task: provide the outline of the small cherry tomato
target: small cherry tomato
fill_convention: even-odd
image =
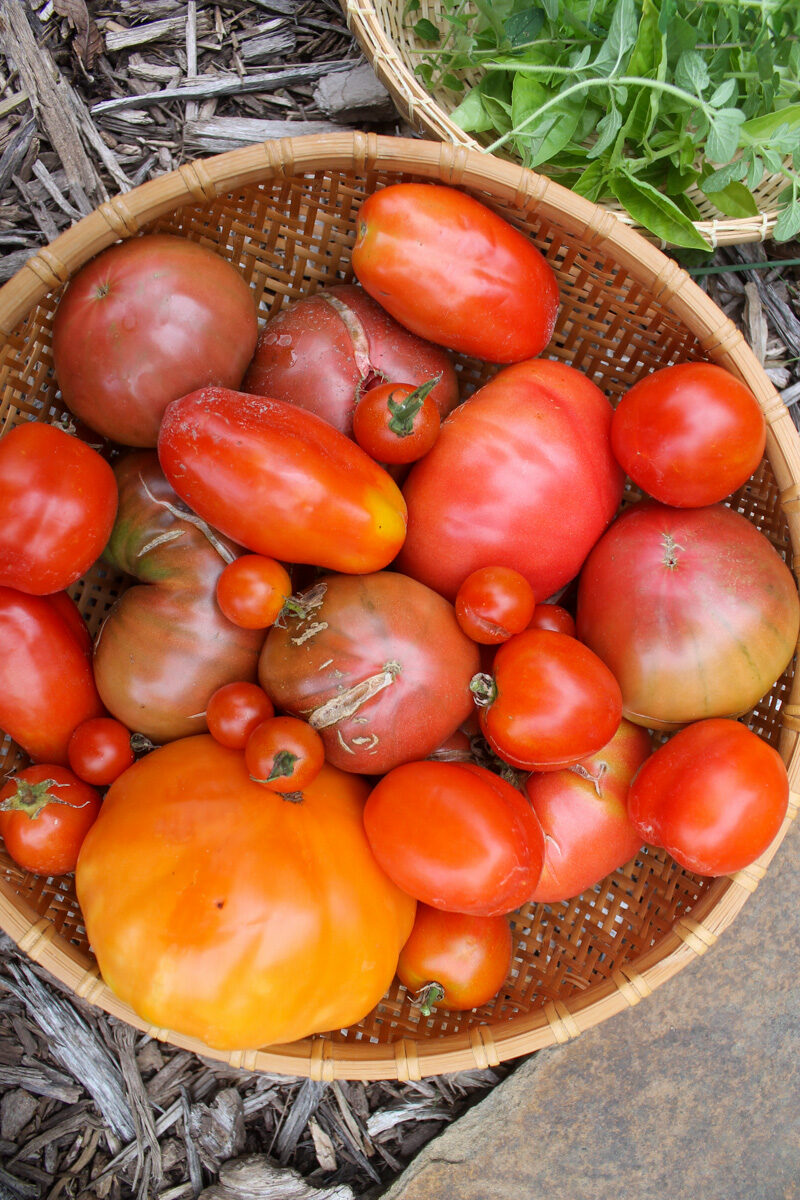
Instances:
[[[533,615],[529,623],[528,628],[548,629],[556,632],[560,632],[574,637],[576,632],[576,625],[575,620],[569,611],[560,605],[545,602],[536,605]]]
[[[269,627],[275,622],[292,590],[289,574],[281,564],[272,558],[255,554],[240,556],[227,565],[220,574],[216,587],[217,604],[226,618],[239,627],[247,629],[260,629]]]
[[[477,916],[440,910],[418,903],[413,929],[400,954],[397,969],[397,976],[407,989],[416,993],[414,1000],[423,1015],[428,1015],[437,1004],[456,1011],[465,1011],[487,1003],[500,989],[509,972],[512,958],[512,939],[507,916]]]
[[[700,875],[715,876],[733,873],[750,864],[766,850],[778,832],[788,808],[789,786],[786,769],[779,753],[744,725],[728,718],[709,718],[684,727],[662,746],[641,767],[630,788],[627,804],[629,816],[644,841],[664,848],[683,867]]]
[[[24,869],[38,875],[59,875],[74,872],[82,842],[100,812],[101,798],[96,789],[78,778],[73,772],[61,766],[49,764],[38,764],[19,771],[0,791],[0,832],[10,856]]]
[[[661,503],[678,507],[703,507],[722,500],[748,479],[760,462],[765,449],[766,423],[757,399],[747,387],[726,370],[712,363],[692,362],[666,367],[642,378],[623,396],[612,418],[611,441],[615,457],[636,484]]]
[[[512,568],[501,566],[487,566],[472,572],[459,587],[455,602],[456,617],[462,630],[473,640],[482,644],[495,644],[504,642],[527,627],[534,613],[536,602],[532,587],[524,576]]]
[[[300,791],[316,777],[325,762],[324,746],[321,736],[306,722],[290,716],[278,716],[263,721],[251,734],[245,747],[245,763],[252,779],[273,791],[284,793]]]
[[[70,768],[82,780],[96,786],[106,786],[114,782],[123,771],[133,764],[135,756],[132,748],[130,730],[121,722],[111,717],[96,717],[83,722],[76,727],[69,740],[67,751]]]
[[[264,691],[254,683],[242,681],[223,685],[213,693],[207,704],[206,717],[209,733],[220,744],[232,749],[244,750],[251,733],[264,721],[274,716],[274,705]]]
[[[442,377],[437,376],[417,387],[412,384],[398,383],[379,384],[364,393],[354,412],[353,429],[355,439],[364,451],[378,462],[389,464],[401,464],[413,462],[424,456],[432,447],[438,437],[440,426],[439,411],[430,393]]]
[[[622,718],[622,697],[618,683],[604,662],[577,639],[550,630],[532,629],[510,638],[496,653],[492,676],[477,675],[470,684],[480,707],[481,729],[495,752],[510,765],[528,770],[557,770],[598,751],[612,738]]]

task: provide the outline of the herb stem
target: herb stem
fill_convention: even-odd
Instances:
[[[759,260],[747,263],[717,264],[692,268],[687,268],[688,273],[693,276],[701,275],[720,274],[732,272],[760,269],[780,268],[792,266],[800,266],[800,258],[777,260]]]

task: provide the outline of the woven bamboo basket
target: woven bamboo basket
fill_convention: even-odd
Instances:
[[[50,352],[51,321],[63,285],[83,263],[116,240],[158,229],[209,245],[240,268],[258,298],[262,316],[315,289],[351,278],[350,252],[359,202],[377,188],[403,179],[432,180],[464,188],[532,237],[557,272],[562,296],[560,319],[547,355],[574,364],[598,383],[613,400],[645,371],[677,361],[709,358],[745,381],[759,398],[768,424],[767,457],[732,502],[790,561],[800,538],[800,441],[788,413],[736,328],[678,266],[609,213],[516,165],[461,148],[422,141],[346,133],[269,142],[197,162],[109,201],[42,250],[0,291],[0,431],[30,419],[54,422],[62,416]],[[785,757],[793,790],[789,815],[770,849],[754,864],[730,877],[707,880],[683,871],[665,853],[648,848],[598,886],[562,905],[531,905],[514,914],[514,964],[505,988],[491,1004],[465,1015],[441,1010],[422,1018],[398,982],[360,1025],[294,1043],[223,1054],[165,1029],[147,1027],[101,980],[85,935],[71,877],[46,879],[24,874],[0,851],[0,923],[22,949],[78,995],[155,1037],[236,1066],[319,1078],[404,1079],[491,1064],[570,1039],[641,999],[712,946],[757,886],[797,810],[800,715],[793,664],[746,720]],[[71,590],[94,633],[125,583],[98,565]],[[493,370],[466,358],[457,361],[465,395]],[[8,738],[1,747],[3,770],[21,761]]]
[[[450,118],[464,96],[442,85],[428,90],[415,73],[415,68],[432,49],[415,35],[413,25],[419,18],[426,18],[441,30],[449,29],[440,0],[423,0],[411,19],[404,16],[406,6],[403,0],[340,0],[349,28],[356,38],[377,77],[389,92],[398,110],[411,126],[430,136],[458,145],[480,150],[489,143],[488,135],[472,135],[464,131]],[[696,188],[690,188],[687,193],[703,216],[694,226],[712,247],[766,240],[772,235],[777,218],[777,197],[787,184],[782,175],[767,174],[753,192],[759,215],[741,218],[726,217]],[[613,200],[603,206],[651,240],[657,240],[639,225]],[[462,74],[468,86],[479,82],[480,72]]]

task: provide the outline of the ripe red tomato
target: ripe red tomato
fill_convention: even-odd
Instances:
[[[722,505],[678,510],[648,500],[626,509],[593,549],[580,576],[577,610],[577,634],[610,667],[622,689],[625,716],[651,728],[669,728],[705,717],[738,715],[750,709],[770,688],[793,657],[800,627],[800,602],[791,572],[767,539],[744,517]]]
[[[531,620],[535,609],[535,598],[533,590],[525,577],[510,567],[488,566],[479,569],[468,576],[458,589],[455,601],[456,617],[463,631],[474,641],[488,645],[501,643],[525,629]]]
[[[484,1005],[499,991],[510,970],[512,955],[511,930],[506,916],[477,916],[439,910],[419,903],[412,932],[400,954],[397,970],[397,976],[408,990],[417,993],[414,1000],[423,1015],[428,1015],[438,1003],[453,1011],[464,1011]]]
[[[468,683],[479,667],[478,649],[459,629],[451,604],[425,586],[394,571],[361,576],[330,575],[296,598],[296,610],[287,614],[281,626],[273,626],[266,637],[259,664],[259,681],[279,709],[308,720],[322,735],[328,760],[345,770],[376,775],[406,761],[427,756],[469,716],[473,707]]]
[[[351,441],[314,414],[282,402],[218,388],[209,388],[189,394],[172,403],[164,416],[159,437],[159,459],[169,483],[194,512],[244,547],[282,562],[302,562],[358,574],[381,569],[394,558],[406,534],[406,510],[402,495],[388,474]]]
[[[61,765],[40,764],[22,769],[0,789],[0,832],[10,856],[24,869],[38,875],[61,875],[74,871],[83,840],[99,813],[101,805],[100,794]]]
[[[134,762],[134,754],[131,744],[131,734],[127,727],[116,719],[105,717],[96,717],[83,722],[75,729],[68,743],[69,766],[79,779],[96,786],[108,786]]]
[[[473,687],[481,707],[480,716],[481,729],[495,752],[509,764],[528,770],[551,771],[575,763],[602,748],[618,729],[622,714],[622,698],[617,680],[597,655],[576,639],[550,630],[526,630],[503,644],[494,658],[493,677],[477,676]]]
[[[67,746],[74,728],[88,718],[103,715],[104,709],[95,685],[85,629],[77,624],[74,606],[65,603],[57,596],[35,596],[0,586],[0,725],[33,760],[66,765],[68,761]]]
[[[517,362],[540,354],[551,338],[560,302],[554,271],[530,240],[514,227],[479,201],[456,189],[429,183],[400,183],[375,192],[364,201],[359,211],[351,265],[365,290],[408,329],[436,343],[493,363]]]
[[[553,603],[545,602],[536,605],[534,612],[528,627],[533,628],[548,629],[566,634],[570,636],[575,636],[576,626],[574,618],[568,610],[561,606]]]
[[[93,448],[62,430],[38,420],[14,427],[0,439],[0,583],[37,595],[59,592],[73,583],[99,558],[111,532],[117,508],[117,490],[112,468]]]
[[[412,384],[394,383],[380,384],[366,392],[357,405],[353,418],[353,431],[355,439],[364,451],[378,462],[389,464],[403,464],[415,461],[426,455],[437,439],[440,428],[440,417],[430,391],[436,380],[429,380],[416,388]]]
[[[325,760],[324,744],[320,735],[306,722],[292,716],[278,716],[267,719],[254,729],[245,745],[245,760],[251,779],[274,791],[286,794],[301,791],[314,779],[321,769]]]
[[[642,766],[631,787],[628,799],[628,814],[643,840],[666,849],[681,866],[698,874],[713,876],[729,874],[749,865],[766,850],[779,830],[788,808],[789,786],[785,765],[778,752],[745,726],[733,720],[718,718],[696,722],[679,731]]]
[[[636,772],[652,751],[650,736],[646,730],[623,719],[613,737],[602,749],[567,768],[554,772],[533,774],[526,782],[526,791],[544,831],[546,851],[542,875],[530,898],[532,902],[556,903],[579,895],[632,858],[640,848],[643,839],[629,818],[626,805],[629,786]]]
[[[587,554],[613,517],[621,499],[624,475],[612,455],[610,443],[611,405],[596,385],[574,368],[555,361],[534,360],[504,369],[446,419],[432,451],[412,467],[403,491],[408,507],[408,534],[398,560],[398,568],[452,599],[463,580],[473,571],[488,564],[512,567],[526,577],[537,597],[549,597],[577,574]]]
[[[242,681],[225,685],[215,691],[209,699],[206,710],[206,718],[209,734],[221,745],[234,749],[244,749],[250,735],[258,725],[274,715],[274,706],[264,691],[254,683]]]
[[[539,879],[544,855],[544,835],[529,803],[513,786],[486,769],[474,765],[427,761],[402,764],[384,776],[372,791],[365,806],[364,823],[372,851],[387,875],[404,891],[434,908],[486,916],[505,914],[526,902]]]
[[[242,555],[223,568],[216,585],[216,599],[223,614],[237,626],[250,629],[264,629],[274,624],[292,590],[291,578],[285,568],[275,560],[259,555]]]
[[[348,284],[329,287],[286,306],[267,322],[259,336],[255,353],[241,390],[290,403],[314,412],[347,436],[352,437],[354,408],[368,390],[381,383],[404,379],[416,386],[435,376],[441,376],[430,396],[443,418],[458,402],[458,385],[455,370],[447,352],[404,329],[359,286]]]
[[[679,507],[700,507],[721,501],[749,478],[761,460],[765,449],[766,422],[754,394],[731,373],[711,363],[693,362],[668,366],[642,378],[623,396],[613,416],[611,435],[615,457],[634,482],[661,503]]]
[[[160,419],[169,402],[204,385],[238,387],[252,356],[257,336],[256,306],[245,280],[230,263],[206,248],[184,238],[154,233],[113,245],[81,269],[70,282],[58,306],[54,322],[52,347],[56,376],[66,404],[87,426],[126,446],[156,446]]]

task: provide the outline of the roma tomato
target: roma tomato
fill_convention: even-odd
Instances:
[[[77,725],[89,718],[103,715],[104,709],[94,681],[85,628],[77,625],[74,605],[64,603],[59,596],[34,596],[0,586],[0,725],[32,759],[66,766],[68,762],[68,741]]]
[[[540,354],[552,336],[559,304],[558,286],[553,270],[531,241],[505,220],[465,192],[435,184],[400,183],[375,192],[362,203],[357,219],[357,235],[352,254],[353,269],[363,288],[405,327],[435,343],[490,362],[510,364]]]
[[[206,717],[209,733],[221,745],[234,749],[244,749],[250,735],[261,723],[274,715],[274,706],[263,690],[254,683],[242,681],[224,685],[213,693],[207,704]]]
[[[679,731],[644,764],[634,780],[628,796],[628,814],[643,840],[666,849],[681,866],[698,874],[715,876],[732,873],[750,864],[766,850],[778,832],[787,811],[789,794],[788,775],[780,755],[757,735],[737,721],[719,718],[699,721]]]
[[[497,644],[524,630],[532,619],[535,607],[535,595],[526,578],[512,568],[488,566],[477,570],[467,577],[458,590],[455,602],[456,617],[462,629],[473,640],[481,644]]]
[[[104,556],[108,563],[139,581],[122,593],[104,621],[95,645],[94,666],[98,689],[109,712],[129,728],[159,743],[206,730],[206,707],[213,692],[226,683],[254,679],[264,633],[235,626],[223,616],[216,603],[215,589],[222,570],[238,555],[240,549],[188,511],[166,481],[153,451],[136,451],[120,459],[115,468],[120,497],[119,513]]]
[[[241,390],[291,403],[317,414],[345,435],[352,437],[354,408],[373,386],[402,379],[416,386],[433,377],[440,377],[430,396],[442,418],[458,402],[458,386],[455,370],[447,352],[404,329],[359,286],[348,284],[327,288],[290,304],[269,319],[259,336],[255,353]]]
[[[574,618],[570,612],[562,606],[553,603],[546,602],[537,604],[528,626],[530,628],[548,629],[566,634],[570,636],[575,636],[576,630],[576,624]]]
[[[74,871],[82,843],[100,810],[101,802],[99,793],[69,770],[59,765],[47,764],[23,768],[0,789],[0,832],[10,856],[24,869],[38,875],[61,875]]]
[[[632,858],[640,848],[643,839],[629,818],[626,805],[630,784],[640,766],[651,753],[651,740],[647,731],[623,719],[611,740],[599,751],[560,771],[532,774],[524,786],[545,834],[545,859],[541,877],[530,898],[532,902],[556,903],[579,895]]]
[[[326,760],[322,737],[306,722],[291,716],[277,716],[265,720],[253,730],[245,746],[245,760],[251,779],[276,792],[284,794],[301,792],[318,774]]]
[[[59,592],[75,582],[99,558],[110,534],[117,508],[117,488],[111,467],[94,449],[64,431],[40,421],[32,421],[9,430],[0,441],[0,583],[37,595]]]
[[[766,423],[757,399],[747,387],[727,371],[711,363],[695,362],[668,366],[642,378],[623,396],[614,413],[611,435],[614,455],[635,483],[657,501],[676,507],[699,507],[719,502],[747,481],[761,460],[765,449]]]
[[[793,657],[800,625],[800,604],[792,574],[765,536],[741,515],[721,505],[681,510],[646,500],[626,510],[593,549],[580,576],[577,611],[577,634],[610,668],[622,687],[625,716],[651,728],[669,728],[705,717],[739,715],[753,706],[770,688]]]
[[[366,392],[359,402],[354,414],[353,429],[355,440],[367,454],[378,462],[395,465],[413,462],[424,456],[431,449],[439,434],[440,418],[431,394],[435,380],[429,380],[418,387],[408,384],[380,384]]]
[[[57,308],[53,329],[53,356],[56,375],[66,406],[92,429],[124,445],[155,447],[161,418],[168,402],[203,386],[238,387],[253,353],[257,336],[256,305],[245,280],[227,261],[201,245],[171,235],[153,234],[115,244],[83,267],[69,284]]]
[[[511,567],[525,576],[537,596],[548,597],[577,574],[587,554],[612,519],[621,499],[624,475],[610,452],[611,405],[593,382],[572,367],[554,361],[534,360],[504,369],[446,419],[433,449],[412,468],[403,489],[408,508],[408,533],[398,561],[398,568],[452,599],[469,573],[488,564]]]
[[[371,792],[363,814],[368,840],[379,864],[401,889],[434,908],[476,915],[491,916],[509,912],[526,902],[539,880],[544,856],[544,833],[528,801],[513,786],[491,772],[477,765],[429,761],[406,763],[387,773]]]
[[[478,675],[472,685],[479,704],[481,729],[494,751],[509,764],[527,770],[552,771],[576,762],[604,747],[618,728],[622,714],[622,699],[618,682],[600,658],[578,640],[550,630],[526,630],[503,644],[494,657],[493,676]]]
[[[398,978],[408,990],[416,993],[415,1002],[425,1016],[438,1004],[454,1011],[464,1011],[484,1005],[499,991],[510,970],[512,955],[512,939],[508,919],[504,915],[485,917],[443,911],[419,903],[412,932],[400,954],[397,971]]]
[[[370,851],[361,821],[367,782],[326,765],[296,804],[250,780],[242,752],[226,749],[204,735],[178,740],[147,755],[119,778],[106,795],[101,815],[84,843],[76,871],[76,890],[90,941],[104,979],[146,1022],[197,1038],[217,1049],[243,1049],[284,1042],[359,1022],[379,1000],[393,979],[399,952],[412,928],[415,904],[382,873]]]
[[[180,398],[168,407],[159,433],[159,457],[167,479],[186,503],[207,522],[250,550],[286,562],[302,562],[358,574],[381,569],[394,558],[406,534],[406,508],[401,493],[388,474],[351,441],[314,414],[282,402],[218,388],[208,388]]]
[[[112,718],[100,717],[90,719],[77,726],[68,743],[68,758],[70,767],[79,779],[96,786],[108,786],[134,762],[130,731],[120,722]]]
[[[358,773],[380,774],[403,762],[427,756],[447,738],[472,711],[469,683],[479,664],[477,647],[460,631],[451,605],[436,593],[397,572],[383,572],[362,576],[331,575],[298,597],[281,626],[273,626],[267,636],[259,663],[259,681],[279,709],[304,718],[322,735],[328,760],[341,768]]]
[[[243,555],[224,566],[216,586],[216,600],[223,614],[237,626],[250,629],[263,629],[272,625],[279,615],[292,590],[290,576],[284,567],[273,559],[258,555]]]

